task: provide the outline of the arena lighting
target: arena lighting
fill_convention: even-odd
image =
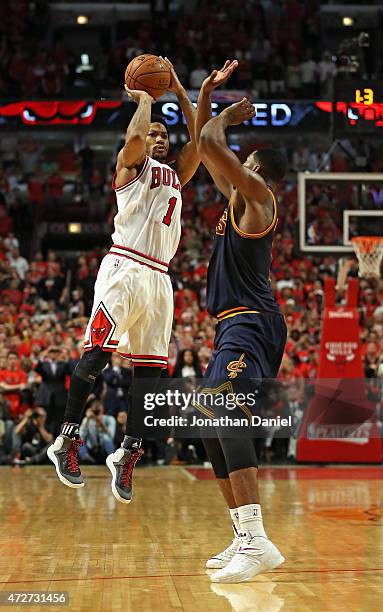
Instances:
[[[342,19],[343,26],[348,27],[350,27],[354,25],[354,20],[352,17],[348,16],[344,16]]]
[[[85,15],[78,15],[77,18],[77,24],[80,25],[86,25],[88,22],[88,17]]]
[[[81,224],[79,223],[69,223],[68,225],[68,229],[69,233],[73,234],[77,234],[81,233]]]

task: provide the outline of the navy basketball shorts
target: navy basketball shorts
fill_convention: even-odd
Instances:
[[[283,315],[270,313],[243,313],[220,321],[217,326],[213,353],[207,369],[200,390],[207,401],[200,400],[198,405],[194,404],[194,408],[213,419],[229,416],[231,420],[235,418],[247,418],[250,424],[253,416],[264,413],[268,400],[268,389],[277,376],[284,352],[287,334],[287,330]],[[227,401],[221,396],[226,396]]]

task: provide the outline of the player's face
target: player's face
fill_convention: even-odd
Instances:
[[[167,131],[165,126],[159,122],[155,122],[150,124],[149,131],[146,140],[146,153],[151,157],[163,163],[166,160],[169,148],[169,140]]]

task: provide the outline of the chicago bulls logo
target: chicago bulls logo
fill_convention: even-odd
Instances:
[[[100,328],[96,328],[92,326],[92,335],[98,340],[103,336],[106,330],[106,326],[104,326]]]
[[[97,309],[89,326],[88,338],[83,346],[85,350],[98,346],[104,350],[115,350],[115,349],[119,341],[111,339],[115,330],[116,325],[102,302],[101,302]]]
[[[91,337],[93,346],[96,345],[103,346],[103,343],[106,338],[111,330],[112,326],[110,322],[107,318],[103,310],[100,308],[97,312],[92,322],[91,329]]]

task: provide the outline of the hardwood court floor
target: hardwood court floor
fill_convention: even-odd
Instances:
[[[65,488],[56,478],[52,467],[18,469],[0,468],[0,591],[68,591],[70,596],[69,607],[35,606],[26,609],[37,610],[164,612],[175,610],[191,612],[235,611],[270,612],[342,611],[373,612],[382,609],[383,589],[383,471],[382,467],[308,468],[263,468],[261,488],[266,530],[288,560],[281,568],[241,585],[211,584],[204,568],[205,559],[228,544],[231,537],[229,521],[221,498],[209,470],[191,470],[175,467],[136,469],[135,501],[127,507],[116,502],[110,492],[107,468],[101,467],[83,467],[87,485],[81,491]],[[13,606],[8,609],[25,609],[27,606]]]

